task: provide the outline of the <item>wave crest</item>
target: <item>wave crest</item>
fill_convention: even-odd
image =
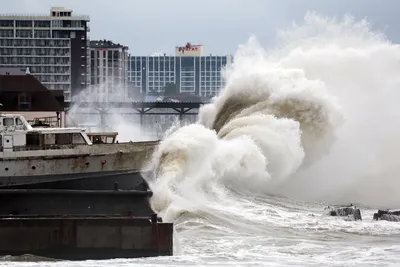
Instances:
[[[400,79],[398,75],[400,54],[399,46],[391,44],[381,35],[370,31],[368,23],[355,21],[349,16],[341,22],[321,17],[311,13],[306,16],[304,25],[282,32],[280,38],[286,42],[274,50],[265,51],[253,36],[247,44],[239,47],[233,64],[224,71],[226,85],[212,102],[201,108],[198,122],[178,129],[162,141],[150,167],[152,174],[148,182],[155,193],[151,203],[159,213],[173,220],[177,210],[200,209],[204,203],[209,209],[217,195],[228,188],[235,192],[282,194],[289,197],[372,203],[369,194],[380,191],[373,200],[378,205],[398,203],[398,197],[394,196],[388,199],[383,191],[376,187],[381,178],[391,187],[400,188],[400,183],[394,178],[399,170],[394,165],[393,153],[388,153],[394,137],[400,130],[397,118],[400,113],[396,107],[395,99],[399,95]],[[385,159],[380,164],[378,155]],[[386,155],[392,155],[389,161]]]
[[[154,191],[153,208],[159,212],[165,211],[172,203],[173,196],[185,197],[185,191],[201,190],[202,186],[196,185],[201,189],[195,189],[193,184],[214,181],[226,185],[235,182],[239,187],[243,186],[267,192],[275,185],[285,180],[300,168],[317,160],[328,150],[334,140],[334,130],[341,118],[340,108],[329,96],[322,81],[307,79],[303,71],[296,69],[285,69],[272,67],[267,61],[261,68],[242,71],[243,60],[233,64],[231,69],[227,70],[227,85],[218,96],[200,110],[198,123],[180,128],[163,140],[153,158],[153,176],[157,177],[150,184]],[[192,189],[185,188],[188,184],[192,184]],[[242,182],[237,184],[239,175]],[[250,62],[253,58],[247,55]]]

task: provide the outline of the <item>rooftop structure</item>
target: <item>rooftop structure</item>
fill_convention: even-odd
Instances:
[[[117,48],[128,49],[128,47],[126,46],[124,46],[118,43],[117,44],[109,40],[105,40],[105,39],[103,40],[91,40],[90,43],[90,48],[94,49],[95,48]]]
[[[175,55],[178,56],[203,56],[203,45],[193,45],[189,42],[184,45],[186,46],[179,46],[175,47]]]
[[[62,91],[58,90],[50,91],[33,76],[31,75],[0,75],[0,101],[3,105],[0,107],[0,111],[64,111]]]
[[[21,19],[26,20],[45,20],[50,18],[54,19],[55,18],[64,19],[64,17],[68,17],[69,20],[82,20],[89,21],[90,19],[88,15],[72,15],[73,11],[74,10],[63,8],[65,7],[51,7],[50,12],[48,15],[42,14],[14,14],[10,13],[6,14],[2,14],[1,17],[5,19],[17,20]]]

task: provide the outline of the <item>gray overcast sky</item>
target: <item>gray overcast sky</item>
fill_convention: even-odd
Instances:
[[[300,23],[307,11],[315,11],[323,15],[341,17],[346,14],[350,14],[358,19],[367,18],[372,24],[374,28],[382,31],[394,42],[400,42],[400,0],[394,0],[197,0],[60,0],[0,0],[1,6],[0,13],[24,13],[47,14],[51,6],[61,6],[73,9],[75,14],[82,14],[89,15],[91,19],[90,28],[90,39],[108,39],[129,46],[131,55],[146,55],[156,52],[165,52],[172,55],[175,45],[182,45],[188,41],[194,44],[204,44],[206,53],[219,54],[234,53],[238,45],[245,43],[251,34],[255,34],[262,43],[268,45],[274,41],[276,30],[288,27],[294,21]]]

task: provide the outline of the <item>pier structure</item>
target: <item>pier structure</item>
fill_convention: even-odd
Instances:
[[[77,124],[83,126],[100,128],[103,132],[108,129],[106,128],[114,123],[116,115],[124,119],[127,124],[133,123],[141,128],[152,128],[153,132],[157,131],[162,132],[166,131],[174,122],[178,121],[181,125],[187,123],[191,123],[196,122],[199,108],[208,102],[169,102],[159,101],[155,102],[133,101],[120,101],[98,102],[85,101],[76,103],[65,103],[65,109],[68,118],[69,116],[73,124]],[[89,121],[92,125],[87,125]]]

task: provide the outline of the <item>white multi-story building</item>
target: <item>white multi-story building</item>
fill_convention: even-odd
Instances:
[[[89,83],[88,70],[88,27],[89,17],[72,15],[72,10],[67,9],[60,7],[56,7],[50,9],[50,14],[46,15],[24,15],[6,14],[0,15],[0,67],[16,67],[25,69],[29,68],[30,73],[49,89],[56,89],[64,91],[65,101],[70,101],[72,96],[80,92]]]
[[[188,43],[184,46],[175,48],[175,56],[160,55],[150,56],[129,56],[128,71],[129,83],[135,88],[142,93],[163,92],[167,84],[173,83],[180,93],[196,94],[205,97],[213,97],[225,86],[222,72],[223,68],[233,62],[233,57],[230,55],[213,55],[203,56],[203,45],[192,45]]]
[[[116,44],[107,40],[92,40],[90,43],[90,81],[92,89],[98,99],[102,101],[117,100],[122,100],[128,97],[127,89],[128,75],[128,47],[120,44]]]

